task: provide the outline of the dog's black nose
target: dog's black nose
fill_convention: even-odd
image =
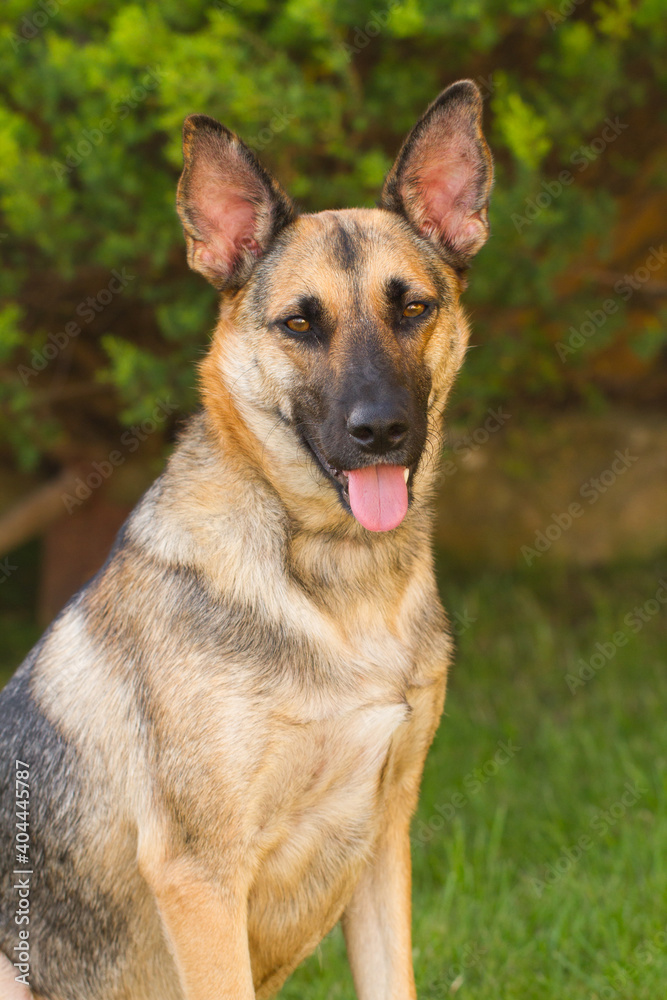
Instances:
[[[354,441],[368,451],[378,454],[382,454],[399,447],[405,440],[409,429],[405,412],[389,402],[361,402],[354,406],[346,422],[347,431]]]

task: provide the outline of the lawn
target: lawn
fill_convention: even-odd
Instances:
[[[414,905],[414,957],[419,1000],[438,1000],[453,996],[488,1000],[654,1000],[665,995],[667,980],[667,824],[665,767],[667,755],[667,639],[663,604],[656,613],[660,577],[667,580],[667,563],[567,572],[546,568],[489,576],[440,567],[442,597],[460,632],[443,721],[428,759],[419,810],[413,827]],[[347,1000],[354,995],[338,928],[283,989],[280,1000]]]
[[[440,565],[442,597],[459,633],[445,716],[427,762],[419,811],[413,827],[415,966],[420,1000],[440,1000],[452,996],[482,1000],[650,1000],[663,996],[667,977],[667,811],[665,806],[667,742],[667,633],[659,579],[667,580],[667,559],[653,563],[583,571],[561,570],[537,563],[532,570],[489,574]],[[285,985],[280,1000],[350,1000],[354,996],[340,933],[337,929]],[[8,640],[3,658],[17,658],[35,630],[18,596],[1,618]],[[30,552],[20,564],[30,573]]]

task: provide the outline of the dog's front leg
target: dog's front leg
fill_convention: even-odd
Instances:
[[[189,859],[172,861],[158,865],[151,865],[147,877],[156,899],[158,907],[176,962],[186,1000],[255,1000],[255,991],[253,985],[247,933],[247,896],[237,885],[232,888],[201,879],[197,874],[196,867]]]
[[[409,828],[409,817],[401,816],[392,822],[381,837],[374,858],[362,874],[342,921],[350,965],[359,1000],[416,1000],[411,948],[411,870]]]
[[[438,724],[444,703],[446,676],[444,668],[431,684],[424,684],[410,690],[411,723],[397,735],[392,754],[385,764],[385,786],[388,790],[382,827],[372,859],[362,873],[342,920],[350,964],[359,1000],[416,1000],[411,945],[411,882],[410,821],[417,804],[425,758]]]

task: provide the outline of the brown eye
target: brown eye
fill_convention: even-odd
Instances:
[[[410,318],[418,316],[424,312],[426,307],[424,303],[418,302],[411,302],[403,309],[403,316]]]
[[[296,316],[286,320],[285,325],[292,331],[296,333],[304,333],[310,331],[310,324],[304,317]]]

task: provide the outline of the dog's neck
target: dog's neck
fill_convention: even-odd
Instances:
[[[162,476],[136,510],[129,527],[134,539],[161,561],[195,570],[216,584],[222,596],[246,607],[261,606],[276,620],[293,614],[303,602],[316,603],[325,615],[331,615],[355,629],[355,621],[369,620],[364,613],[365,604],[384,605],[387,620],[402,620],[407,594],[431,586],[424,571],[430,568],[430,517],[423,511],[408,517],[398,531],[372,535],[352,520],[352,515],[342,509],[335,491],[324,484],[319,488],[333,494],[329,502],[340,515],[346,530],[306,524],[292,515],[291,500],[285,501],[261,463],[257,463],[257,450],[252,443],[241,451],[233,437],[239,426],[220,427],[207,410],[192,419]]]

